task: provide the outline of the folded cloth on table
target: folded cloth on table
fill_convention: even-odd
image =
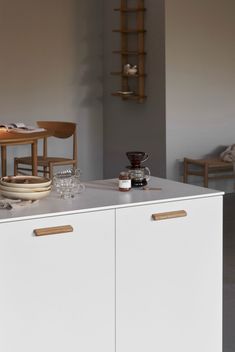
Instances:
[[[20,200],[18,199],[16,200],[5,198],[0,197],[0,209],[4,209],[13,210],[17,209],[34,204],[38,202],[38,200]]]
[[[220,155],[220,156],[222,160],[227,162],[231,162],[235,161],[235,144],[234,144],[230,146],[225,149]]]

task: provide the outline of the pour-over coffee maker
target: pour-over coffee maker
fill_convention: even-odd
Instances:
[[[142,163],[148,159],[148,154],[144,152],[136,151],[131,151],[126,153],[127,156],[131,164],[131,165],[126,167],[129,171],[129,175],[130,173],[132,187],[142,187],[146,186],[150,178],[150,171],[148,167],[145,167],[140,164]]]

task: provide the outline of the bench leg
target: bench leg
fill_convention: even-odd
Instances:
[[[209,164],[205,163],[204,170],[204,187],[208,188],[208,165]]]
[[[184,159],[184,166],[183,181],[184,183],[188,183],[188,163],[186,159]]]

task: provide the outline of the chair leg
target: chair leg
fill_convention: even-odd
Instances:
[[[15,177],[18,173],[18,161],[15,157],[14,162],[14,175]]]
[[[47,166],[43,166],[43,176],[46,177],[47,175]]]
[[[49,165],[49,178],[52,179],[53,177],[53,165],[51,162]]]

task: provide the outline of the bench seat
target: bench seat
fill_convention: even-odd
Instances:
[[[196,159],[184,158],[184,172],[183,179],[184,183],[188,183],[188,176],[192,175],[199,176],[203,177],[203,183],[204,187],[208,187],[209,180],[216,179],[223,179],[234,178],[233,162],[226,162],[220,159],[221,158]]]

